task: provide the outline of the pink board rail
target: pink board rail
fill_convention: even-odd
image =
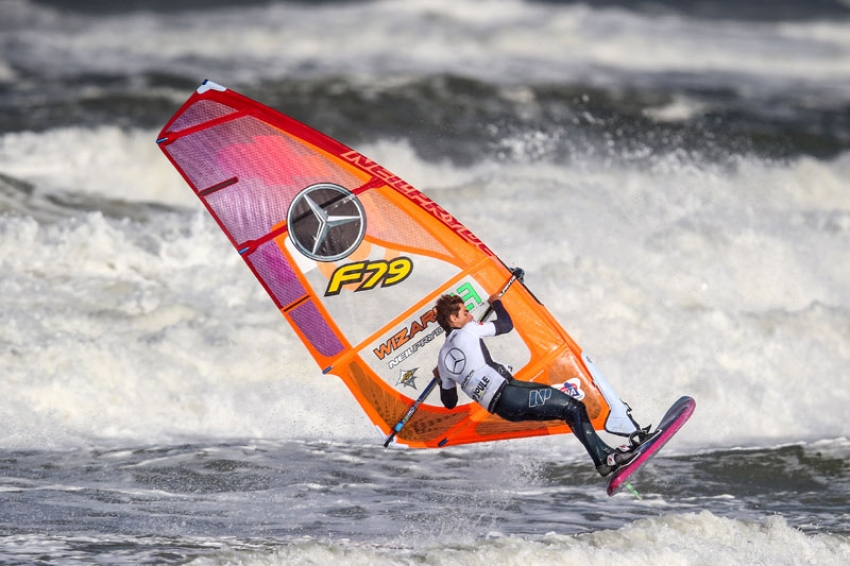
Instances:
[[[622,487],[627,484],[628,480],[637,472],[669,441],[688,420],[694,411],[696,404],[694,399],[684,395],[674,403],[667,411],[656,429],[659,433],[637,449],[638,454],[631,462],[615,471],[608,483],[607,492],[609,496],[613,495]]]

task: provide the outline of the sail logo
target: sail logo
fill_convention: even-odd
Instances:
[[[386,356],[410,342],[415,336],[426,329],[429,324],[436,321],[436,309],[432,308],[427,311],[409,325],[404,327],[396,333],[385,342],[380,344],[372,351],[379,360],[383,360]],[[430,338],[429,341],[434,338]]]
[[[418,367],[411,370],[401,370],[399,377],[396,383],[396,386],[410,387],[417,391],[417,389],[415,381],[417,377],[416,372],[419,368]]]
[[[468,229],[443,208],[418,191],[412,186],[377,163],[355,151],[351,150],[339,156],[381,179],[412,200],[450,227],[462,237],[489,255],[493,255],[489,248]]]
[[[337,261],[348,256],[356,250],[365,236],[366,226],[365,211],[362,204],[353,193],[338,185],[330,183],[318,183],[305,188],[291,202],[287,216],[287,229],[291,240],[297,250],[305,256],[316,261],[329,262]]]
[[[406,326],[397,331],[385,341],[380,343],[372,350],[375,356],[382,361],[393,353],[397,354],[387,362],[391,370],[414,354],[421,348],[427,345],[444,332],[441,327],[435,328],[414,342],[412,338],[425,331],[430,324],[436,322],[436,308],[433,307]],[[466,282],[456,288],[455,293],[463,299],[465,305],[470,310],[484,303],[472,283]]]
[[[413,270],[413,263],[410,258],[402,256],[389,261],[383,260],[362,261],[346,264],[337,268],[330,277],[325,296],[331,296],[338,295],[345,285],[359,284],[354,291],[356,292],[374,289],[379,286],[386,287],[396,285],[409,277]]]
[[[581,387],[581,383],[579,379],[573,378],[559,385],[560,390],[574,398],[580,401],[585,398],[585,394]]]
[[[389,369],[392,369],[409,358],[421,348],[433,341],[438,336],[443,333],[443,329],[438,327],[415,342],[409,345],[395,357],[388,362]],[[374,351],[379,358],[382,356],[377,353],[386,345],[381,344],[379,348]]]

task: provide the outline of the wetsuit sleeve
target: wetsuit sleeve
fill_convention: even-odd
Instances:
[[[496,329],[495,335],[504,334],[510,332],[513,328],[512,320],[509,314],[503,305],[501,300],[497,300],[491,303],[497,318],[493,323]]]
[[[440,391],[440,395],[441,401],[447,409],[453,409],[457,404],[458,400],[457,385],[449,389],[444,389],[441,383]]]
[[[446,374],[443,372],[442,351],[441,353],[441,360],[434,372],[434,377],[440,381],[440,395],[441,401],[446,408],[453,409],[458,403],[457,385],[452,379],[442,377]]]

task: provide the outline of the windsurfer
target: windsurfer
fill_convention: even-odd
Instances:
[[[591,424],[585,405],[562,391],[543,384],[514,379],[506,367],[494,361],[482,338],[508,333],[514,328],[511,318],[497,294],[490,297],[489,301],[496,315],[496,321],[477,323],[460,297],[455,295],[442,295],[436,303],[437,320],[446,333],[446,340],[439,353],[438,366],[433,373],[441,382],[440,392],[443,405],[450,409],[456,406],[458,399],[457,386],[488,411],[512,422],[525,421],[564,420],[587,451],[601,476],[606,476],[634,457],[631,446],[612,448],[599,437]]]

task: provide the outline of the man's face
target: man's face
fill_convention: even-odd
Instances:
[[[457,313],[452,315],[449,317],[450,325],[454,328],[460,328],[472,321],[473,317],[470,311],[465,308],[465,305],[461,304],[458,309]]]

